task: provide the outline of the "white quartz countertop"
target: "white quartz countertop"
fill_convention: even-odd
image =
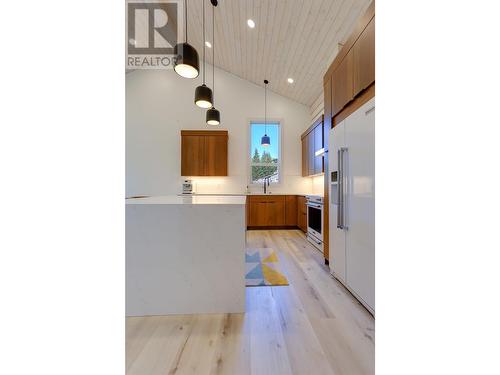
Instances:
[[[173,195],[169,195],[167,196],[155,196],[140,198],[134,198],[126,199],[126,204],[159,204],[182,205],[246,205],[246,196],[242,195],[202,195],[185,196]]]

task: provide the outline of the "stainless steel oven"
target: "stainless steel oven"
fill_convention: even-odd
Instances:
[[[307,238],[309,242],[319,250],[323,253],[323,197],[310,195],[311,196],[306,196],[307,208]]]

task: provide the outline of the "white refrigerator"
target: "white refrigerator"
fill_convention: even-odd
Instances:
[[[375,313],[375,98],[373,98],[356,111],[330,130],[328,155],[330,168],[329,179],[330,192],[329,197],[330,270],[334,277],[341,281],[358,300],[373,314]]]

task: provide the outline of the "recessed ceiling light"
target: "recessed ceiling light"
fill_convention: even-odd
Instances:
[[[294,83],[294,80],[292,78],[288,78],[287,80],[289,84],[290,82],[290,84]]]
[[[136,43],[136,40],[132,38],[129,39],[129,44],[134,45],[135,47]]]
[[[206,47],[211,48],[212,46],[210,42],[206,41],[205,43]]]
[[[247,21],[247,25],[251,28],[254,28],[255,27],[255,23],[252,19],[248,19]]]

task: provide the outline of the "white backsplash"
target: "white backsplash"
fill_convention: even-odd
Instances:
[[[313,195],[317,195],[324,196],[324,176],[322,175],[320,176],[318,176],[312,177],[312,193]]]
[[[226,177],[189,177],[193,182],[194,192],[198,194],[245,194],[247,185],[246,176],[230,176]],[[280,185],[275,185],[271,184],[268,191],[272,193],[305,194],[324,195],[324,191],[323,176],[309,177],[296,176],[292,175],[287,175]],[[263,185],[258,185],[250,185],[249,189],[251,193],[263,193]],[[179,192],[181,191],[184,178],[179,181]]]
[[[189,177],[193,181],[195,194],[244,194],[246,191],[247,182],[246,181],[246,176],[230,176],[226,177]],[[276,193],[305,194],[313,194],[313,184],[311,178],[299,176],[287,175],[283,182],[278,185],[271,184],[268,191]],[[263,192],[263,186],[260,185],[249,186],[250,192],[255,193]],[[183,179],[179,181],[179,192],[181,189]]]

